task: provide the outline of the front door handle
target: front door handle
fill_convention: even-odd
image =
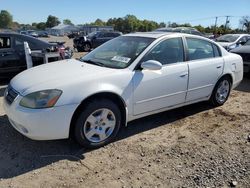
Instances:
[[[219,65],[215,68],[219,69],[223,66],[221,65]]]
[[[181,73],[180,77],[184,77],[188,75],[188,73],[186,72],[182,74]]]

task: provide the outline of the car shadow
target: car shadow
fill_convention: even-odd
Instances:
[[[6,115],[0,117],[0,178],[6,179],[10,178],[38,169],[56,162],[62,160],[76,161],[80,162],[84,161],[84,156],[89,150],[85,149],[80,146],[73,140],[69,139],[65,140],[49,141],[34,141],[27,138],[23,136],[12,128],[8,120]],[[202,102],[197,104],[176,109],[139,119],[129,123],[127,127],[122,128],[114,142],[121,140],[146,131],[154,129],[161,126],[167,126],[171,123],[200,112],[213,108],[206,103]]]
[[[10,83],[10,78],[0,78],[0,86],[8,85],[9,81]]]
[[[248,76],[244,76],[244,78],[241,83],[236,89],[235,87],[235,90],[245,92],[250,92],[250,77]]]
[[[10,80],[8,79],[0,79],[0,97],[3,97],[4,93],[5,90]]]
[[[0,97],[3,97],[4,95],[4,91],[5,93],[6,86],[2,87],[0,89]]]
[[[6,115],[3,116],[0,116],[0,174],[0,178],[6,179],[11,178],[48,165],[61,160],[80,161],[85,156],[81,155],[86,151],[73,141],[69,140],[43,141],[34,141],[27,138],[22,135],[12,128],[10,124]]]
[[[0,178],[6,179],[21,175],[28,172],[41,168],[61,160],[66,160],[79,162],[84,160],[86,153],[90,151],[80,146],[72,139],[52,141],[33,141],[23,136],[15,130],[10,124],[6,115],[0,117]],[[125,139],[134,135],[163,126],[168,126],[174,122],[201,112],[206,111],[213,107],[207,104],[209,103],[203,102],[164,112],[153,115],[130,122],[127,127],[122,128],[114,142]],[[250,82],[249,78],[245,78],[242,82],[235,90],[246,92],[250,92]],[[4,89],[0,89],[0,96],[3,95]],[[1,86],[8,84],[7,82]]]
[[[171,110],[156,114],[152,115],[129,122],[127,127],[121,128],[125,130],[124,131],[120,131],[117,137],[117,140],[121,140],[143,132],[157,128],[161,126],[166,126],[174,122],[201,112],[206,111],[213,108],[208,102],[201,102],[199,103],[198,103],[186,106]]]

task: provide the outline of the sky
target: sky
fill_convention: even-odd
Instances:
[[[151,20],[158,22],[164,22],[188,23],[195,25],[201,24],[203,26],[209,26],[214,25],[216,16],[218,16],[218,25],[225,24],[226,19],[225,16],[230,16],[230,26],[236,29],[239,25],[239,19],[243,16],[250,15],[250,0],[170,0],[102,0],[95,0],[91,1],[77,0],[18,0],[0,0],[0,10],[8,10],[13,16],[14,21],[21,23],[30,24],[34,22],[46,22],[48,15],[52,15],[58,17],[61,22],[65,19],[70,19],[75,24],[83,24],[93,22],[98,18],[106,21],[110,18],[119,17],[123,17],[129,14],[135,15],[137,18]]]

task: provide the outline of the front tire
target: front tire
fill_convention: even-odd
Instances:
[[[87,148],[92,148],[90,149],[101,147],[111,142],[116,136],[120,128],[121,124],[121,113],[119,108],[113,101],[106,99],[97,99],[99,100],[94,100],[86,105],[83,110],[78,117],[75,126],[74,134],[76,139],[79,144]]]
[[[227,77],[222,77],[217,83],[210,98],[210,101],[212,105],[216,106],[220,106],[224,104],[227,100],[229,96],[231,89],[231,80]]]
[[[83,46],[83,51],[85,52],[89,52],[91,49],[91,47],[89,43],[85,43]]]

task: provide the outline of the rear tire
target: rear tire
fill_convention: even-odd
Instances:
[[[225,77],[222,77],[217,83],[210,98],[210,103],[214,106],[220,106],[224,104],[227,100],[229,96],[231,90],[231,86],[232,84],[230,78],[229,79],[226,75]]]
[[[75,137],[78,143],[83,146],[87,148],[91,148],[92,149],[101,147],[113,141],[117,134],[121,126],[121,113],[119,108],[113,101],[106,99],[96,99],[86,105],[83,110],[78,117],[76,121],[74,132]]]
[[[83,48],[81,47],[77,47],[76,50],[77,48],[77,52],[83,52]]]

